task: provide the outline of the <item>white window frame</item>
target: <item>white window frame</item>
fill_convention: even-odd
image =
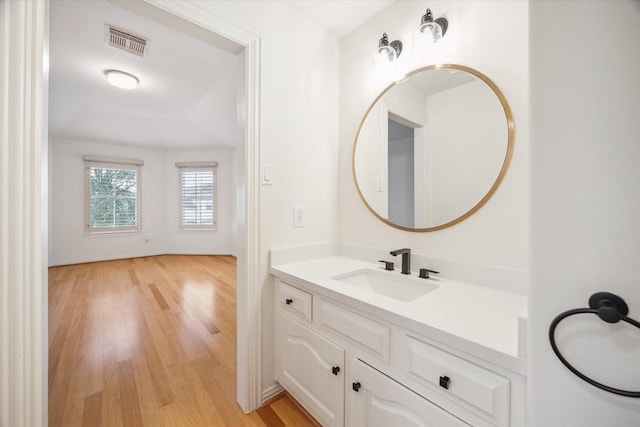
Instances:
[[[141,206],[142,196],[142,167],[145,163],[141,160],[113,158],[96,156],[83,156],[85,171],[85,234],[91,234],[133,232],[142,230]],[[110,168],[136,171],[136,216],[137,222],[135,226],[97,227],[91,227],[91,168]]]
[[[217,189],[218,185],[217,178],[217,169],[218,163],[205,161],[206,162],[176,162],[175,165],[178,169],[179,224],[178,223],[179,230],[183,230],[187,231],[191,230],[208,231],[217,231],[217,215],[218,211],[217,196]],[[212,224],[184,224],[183,212],[183,187],[182,182],[183,176],[183,172],[191,172],[196,171],[202,172],[205,171],[211,171],[213,175],[213,213]]]

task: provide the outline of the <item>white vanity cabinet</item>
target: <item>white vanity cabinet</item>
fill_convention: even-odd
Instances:
[[[432,426],[520,427],[524,425],[524,377],[508,370],[463,353],[420,333],[418,325],[415,329],[402,322],[396,323],[375,307],[351,302],[331,293],[319,292],[307,283],[275,278],[275,368],[277,381],[324,426]]]
[[[321,424],[339,427],[344,425],[344,370],[345,350],[298,322],[297,319],[311,321],[311,294],[281,283],[279,288],[276,311],[276,336],[275,364],[276,378]]]
[[[416,392],[430,397],[433,402],[449,409],[460,415],[465,414],[464,419],[474,425],[509,426],[510,406],[510,379],[461,358],[422,341],[410,335],[405,335],[399,345],[402,356],[399,364],[401,368],[397,375],[397,379]]]
[[[450,427],[462,427],[468,425],[449,413],[356,358],[350,366],[349,373],[349,381],[347,393],[348,418],[347,425],[351,426],[374,427],[388,427],[392,426],[415,427],[427,426]]]

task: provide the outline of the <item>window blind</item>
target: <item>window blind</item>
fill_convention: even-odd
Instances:
[[[143,160],[134,159],[116,158],[100,156],[84,155],[82,159],[86,162],[97,163],[106,163],[124,165],[130,165],[141,166],[145,164]]]
[[[180,227],[183,229],[214,229],[216,224],[216,208],[215,204],[216,186],[216,168],[211,166],[205,167],[193,167],[179,166],[180,182],[181,204],[181,220]]]

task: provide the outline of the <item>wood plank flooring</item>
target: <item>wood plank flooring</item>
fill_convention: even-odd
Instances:
[[[225,256],[184,256],[166,255],[49,268],[49,426],[133,427],[142,426],[158,427],[261,426],[309,426],[313,425],[287,396],[251,414],[244,414],[236,402],[236,263],[234,258]]]

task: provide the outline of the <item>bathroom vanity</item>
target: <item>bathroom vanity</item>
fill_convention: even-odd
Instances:
[[[518,324],[526,304],[526,296],[442,278],[420,279],[416,274],[402,275],[399,270],[387,271],[379,264],[345,256],[326,256],[313,259],[279,264],[272,264],[275,289],[275,379],[324,426],[402,426],[417,425],[454,426],[523,426],[526,365],[522,355]]]
[[[518,292],[525,280],[509,280],[523,274],[512,269],[448,259],[438,260],[412,256],[408,248],[373,254],[372,248],[361,248],[357,256],[339,251],[306,257],[297,253],[284,259],[272,251],[271,272],[275,277],[275,379],[323,425],[330,426],[523,426],[526,376],[525,349],[525,322],[526,296]],[[514,151],[515,129],[510,108],[500,89],[485,74],[464,65],[439,64],[418,68],[384,88],[365,111],[355,136],[351,167],[356,191],[369,212],[385,224],[407,232],[430,232],[452,227],[474,214],[493,196],[505,176]],[[421,278],[409,269],[413,258],[425,277],[430,269],[442,270],[442,277]],[[383,258],[384,267],[375,262],[381,257],[403,254],[401,268],[391,272],[391,263]]]

